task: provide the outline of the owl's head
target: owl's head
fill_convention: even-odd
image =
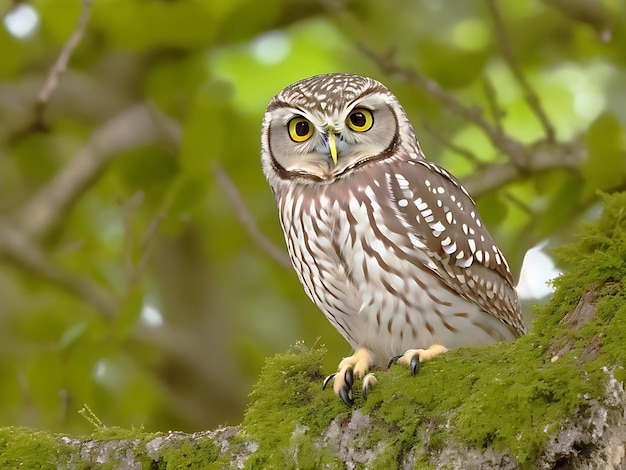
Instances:
[[[413,129],[396,97],[378,81],[352,74],[325,74],[304,79],[285,88],[270,101],[264,117],[262,139],[262,160],[264,172],[271,184],[274,179],[300,179],[318,182],[330,181],[359,166],[382,159],[395,158],[402,154],[406,158],[422,158]],[[402,147],[406,152],[397,152]]]

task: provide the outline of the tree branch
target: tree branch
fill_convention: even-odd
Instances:
[[[98,287],[82,277],[74,276],[50,260],[39,248],[19,232],[11,228],[7,221],[0,221],[0,257],[4,256],[11,260],[14,264],[42,279],[49,281],[78,296],[106,317],[110,317],[115,314],[117,307],[113,299],[107,295]]]
[[[282,266],[287,268],[291,268],[291,262],[286,252],[273,244],[259,229],[254,219],[248,210],[237,188],[223,168],[219,164],[215,163],[214,168],[217,182],[230,202],[238,219],[250,236],[264,252]]]
[[[487,100],[488,106],[497,127],[503,133],[502,119],[506,116],[506,111],[501,108],[498,103],[496,92],[492,82],[489,78],[485,76],[483,80],[483,86]]]
[[[58,85],[59,76],[66,70],[70,59],[73,52],[82,39],[89,19],[93,0],[82,0],[82,8],[78,23],[76,28],[65,44],[51,70],[44,84],[39,92],[35,112],[35,124],[41,126],[43,122],[43,114],[52,94]]]
[[[498,41],[503,57],[522,91],[525,99],[531,109],[537,117],[544,130],[546,137],[549,142],[555,141],[555,130],[546,114],[536,93],[526,79],[516,61],[504,24],[501,13],[496,0],[487,0],[487,5],[494,20],[495,30]]]
[[[427,78],[414,69],[401,67],[394,62],[391,57],[377,54],[366,46],[360,45],[361,50],[387,74],[399,76],[406,81],[426,91],[446,108],[476,125],[488,136],[493,145],[510,158],[508,163],[494,163],[481,166],[481,171],[462,178],[464,185],[472,195],[478,198],[483,194],[525,177],[531,174],[536,174],[555,169],[567,169],[579,172],[584,156],[584,148],[575,141],[558,145],[548,139],[548,142],[539,142],[526,148],[516,140],[505,134],[501,127],[495,127],[484,119],[481,109],[476,107],[469,108],[462,104],[452,95],[442,89],[438,83]],[[520,73],[521,81],[519,86],[526,87],[525,92],[530,98],[529,104],[538,115],[545,117],[537,99],[533,101],[534,92]],[[471,161],[478,160],[470,152],[452,145],[443,138],[438,138],[444,145],[463,155]],[[497,122],[500,112],[495,101],[495,95],[491,96],[491,90],[486,82],[486,92]],[[547,136],[554,134],[549,121],[545,118]],[[513,60],[512,67],[517,67]],[[512,54],[507,57],[512,60]],[[433,133],[436,139],[437,134]]]
[[[16,223],[12,227],[5,223],[0,225],[0,255],[3,254],[16,265],[77,295],[106,316],[113,316],[117,310],[116,300],[105,294],[96,285],[81,277],[75,276],[52,262],[31,239],[48,231],[63,221],[63,216],[81,196],[103,173],[108,163],[122,151],[147,145],[156,144],[167,145],[169,149],[179,143],[181,132],[178,123],[165,117],[149,104],[141,104],[126,110],[102,125],[72,161],[55,175],[53,179],[34,196],[15,217]],[[138,265],[133,270],[129,283],[136,282],[136,278],[145,268],[146,257],[142,257]],[[148,233],[154,233],[155,228],[152,223]]]
[[[530,152],[524,173],[515,165],[510,162],[504,163],[494,163],[483,166],[480,172],[475,172],[465,177],[461,178],[464,186],[472,196],[478,198],[482,195],[525,177],[527,172],[536,175],[548,171],[558,169],[570,170],[579,173],[584,157],[584,149],[574,146],[557,146],[549,148],[539,148]]]
[[[48,230],[61,221],[62,216],[101,175],[109,162],[122,151],[152,144],[177,145],[181,132],[179,124],[162,115],[150,105],[141,104],[126,110],[109,120],[96,130],[88,142],[70,162],[44,187],[26,204],[17,216],[18,225],[25,236],[36,236]]]
[[[128,293],[139,283],[147,267],[152,254],[155,239],[159,228],[165,216],[160,213],[153,217],[143,234],[140,241],[140,254],[139,258],[135,263],[133,256],[136,248],[136,244],[133,227],[133,221],[137,208],[143,203],[144,197],[143,191],[138,191],[127,201],[121,204],[121,211],[124,227],[124,256],[127,281],[125,292]]]

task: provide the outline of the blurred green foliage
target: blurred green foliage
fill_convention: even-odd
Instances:
[[[273,260],[240,223],[235,205],[216,178],[216,164],[228,174],[261,232],[282,249],[283,241],[272,196],[261,173],[259,159],[260,123],[268,100],[287,84],[318,72],[345,71],[376,77],[396,93],[412,120],[427,156],[468,182],[486,222],[517,273],[526,250],[543,240],[564,241],[579,219],[594,215],[598,188],[608,192],[625,189],[626,58],[625,5],[617,0],[559,2],[534,0],[497,2],[504,32],[498,30],[490,1],[445,2],[436,0],[342,1],[93,0],[85,30],[49,99],[37,106],[37,97],[67,41],[76,29],[86,4],[78,0],[36,0],[24,2],[1,1],[0,64],[0,424],[33,426],[68,432],[88,432],[91,426],[77,414],[85,402],[108,425],[192,431],[240,421],[248,395],[266,356],[283,351],[298,340],[327,345],[326,373],[350,350],[305,295],[294,273]],[[524,148],[523,161],[516,161],[475,124],[415,80],[407,69],[433,80],[468,110],[478,105],[486,122]],[[73,162],[102,161],[62,205],[46,190]],[[40,21],[32,34],[21,37],[11,30],[17,12],[29,5]],[[557,137],[551,141],[515,72],[519,72],[538,99]],[[47,223],[35,224],[33,200],[52,215]],[[141,122],[130,111],[139,107],[152,117]],[[71,174],[58,186],[67,189],[78,180]],[[389,58],[396,68],[383,66]]]

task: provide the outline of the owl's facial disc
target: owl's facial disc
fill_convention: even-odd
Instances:
[[[398,137],[398,121],[390,97],[385,94],[373,93],[349,102],[343,102],[333,105],[322,105],[307,107],[286,107],[277,109],[269,125],[268,140],[268,147],[276,169],[280,169],[300,175],[310,175],[318,179],[327,180],[332,179],[358,164],[363,164],[377,158],[387,158],[388,154],[387,150],[395,146]]]

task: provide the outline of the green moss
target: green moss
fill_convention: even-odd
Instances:
[[[38,432],[25,428],[7,427],[5,428],[0,428],[0,468],[4,469],[17,468],[40,469],[57,469],[57,464],[67,461],[69,454],[60,442],[52,436],[43,432]]]
[[[245,415],[244,421],[245,437],[259,443],[259,449],[251,455],[247,465],[251,468],[317,468],[322,465],[332,468],[340,463],[329,450],[314,447],[312,438],[318,437],[336,416],[348,416],[348,411],[341,403],[328,393],[322,393],[321,386],[322,377],[320,367],[325,351],[321,349],[308,349],[299,343],[288,354],[280,354],[267,361],[260,378],[251,395],[251,403]]]
[[[112,426],[103,426],[96,429],[91,436],[95,439],[102,440],[140,440],[144,439],[148,440],[155,437],[155,434],[147,433],[141,429],[129,429]]]
[[[120,468],[121,462],[126,456],[125,448],[130,450],[136,461],[141,462],[143,468],[154,470],[159,469],[175,469],[186,468],[197,469],[226,468],[230,458],[221,463],[217,460],[221,453],[221,448],[208,437],[194,440],[174,439],[160,447],[160,453],[156,463],[146,451],[146,444],[154,439],[166,436],[162,434],[151,434],[135,429],[129,430],[100,426],[91,438],[98,441],[127,441],[124,445],[115,444],[115,450],[106,459],[106,463],[96,463],[95,454],[83,462],[76,454],[76,450],[72,450],[61,442],[60,436],[25,428],[0,428],[0,468],[56,469],[63,468],[70,460],[75,470],[94,468],[105,470]]]
[[[537,313],[536,330],[544,337],[556,337],[568,335],[576,339],[579,346],[573,352],[578,353],[591,341],[592,337],[597,336],[600,348],[600,357],[584,366],[587,373],[599,375],[601,366],[611,364],[626,365],[626,350],[623,346],[626,342],[626,193],[611,195],[603,195],[603,214],[597,222],[585,224],[581,229],[577,242],[559,248],[556,253],[561,262],[568,267],[568,273],[555,280],[556,291],[550,303]],[[575,307],[583,294],[594,289],[597,297],[597,312],[594,320],[576,332],[566,332],[559,324],[561,318]]]
[[[152,457],[145,452],[148,443],[159,438],[167,438],[164,433],[147,433],[140,429],[126,429],[114,427],[99,426],[92,435],[93,438],[101,441],[112,440],[116,441],[125,440],[129,442],[129,448],[133,449],[138,461],[143,459],[143,467],[153,470],[177,469],[182,468],[200,469],[223,468],[217,461],[220,455],[220,447],[208,437],[186,440],[185,438],[168,440],[167,444],[161,444],[157,462],[153,461]],[[113,457],[108,464],[113,468],[118,468],[118,464]]]
[[[184,468],[197,469],[213,469],[223,468],[222,465],[216,462],[220,454],[220,448],[208,437],[194,442],[188,441],[184,441],[168,446],[162,450],[157,467],[153,465],[150,468],[166,469],[171,470]]]

